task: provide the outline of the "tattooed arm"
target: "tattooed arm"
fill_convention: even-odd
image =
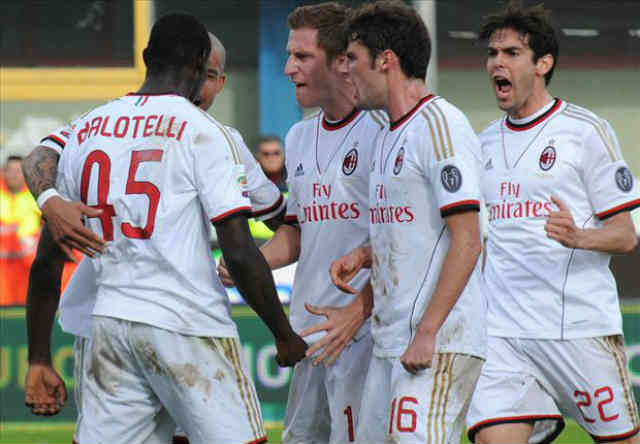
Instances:
[[[98,217],[102,211],[87,206],[79,202],[67,202],[55,193],[41,204],[41,209],[44,217],[47,221],[47,226],[55,241],[70,260],[76,262],[71,250],[74,247],[93,258],[97,252],[103,251],[104,241],[90,230],[84,227],[81,216]],[[59,156],[56,151],[43,145],[39,145],[25,158],[23,166],[26,183],[34,198],[38,199],[42,193],[48,190],[55,190],[55,186]]]

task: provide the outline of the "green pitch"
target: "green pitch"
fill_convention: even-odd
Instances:
[[[72,442],[73,430],[73,423],[66,423],[39,421],[35,421],[30,423],[8,423],[0,424],[0,444],[17,443],[36,443],[69,444]],[[585,443],[592,442],[591,438],[571,420],[567,420],[566,426],[562,434],[556,439],[555,443]],[[266,424],[269,443],[281,443],[282,425],[276,422]],[[468,444],[465,434],[463,442]]]

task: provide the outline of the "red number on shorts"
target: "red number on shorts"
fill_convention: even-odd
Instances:
[[[348,436],[349,442],[354,442],[354,432],[353,419],[351,406],[347,406],[344,411],[344,413],[347,417],[348,427]]]
[[[135,181],[135,175],[140,163],[149,161],[158,162],[162,160],[163,150],[144,150],[142,151],[132,151],[131,161],[128,178],[126,186],[126,194],[144,194],[148,196],[149,200],[149,210],[147,216],[147,225],[143,228],[135,227],[127,222],[121,223],[121,228],[124,235],[130,238],[144,239],[148,239],[153,232],[156,213],[160,197],[160,192],[156,186],[150,182],[144,181]]]
[[[605,386],[598,389],[594,392],[594,398],[599,398],[601,394],[607,393],[609,396],[598,403],[598,409],[600,418],[605,422],[609,422],[618,418],[620,414],[615,414],[607,417],[604,411],[604,405],[610,403],[614,400],[614,394],[610,386]],[[582,414],[585,421],[589,423],[594,423],[595,420],[587,417],[581,407],[587,407],[591,406],[591,398],[588,392],[576,390],[574,393],[574,397],[582,396],[584,399],[576,403],[578,408]]]
[[[135,175],[140,163],[150,161],[158,162],[162,160],[163,150],[143,150],[132,152],[128,179],[125,190],[126,194],[146,194],[149,199],[149,210],[147,216],[147,225],[143,228],[135,227],[128,223],[121,223],[121,229],[124,235],[131,238],[146,239],[150,237],[153,232],[156,213],[160,197],[160,192],[156,186],[150,182],[135,180]],[[110,186],[110,180],[111,160],[104,151],[97,150],[89,154],[83,167],[81,182],[81,199],[83,203],[87,204],[87,197],[92,168],[94,164],[98,164],[97,204],[90,207],[104,210],[102,214],[94,217],[99,218],[102,226],[103,236],[106,241],[113,241],[113,224],[112,219],[115,215],[113,206],[107,203],[107,199]]]
[[[594,423],[595,420],[586,416],[584,410],[583,412],[582,407],[589,407],[591,404],[591,398],[588,392],[576,390],[574,393],[574,397],[582,396],[584,399],[577,402],[576,405],[580,411],[582,415],[584,420],[588,423]]]
[[[112,217],[114,217],[115,213],[112,205],[107,204],[107,200],[110,184],[110,175],[111,163],[107,154],[103,151],[99,150],[90,153],[86,160],[82,171],[81,184],[81,201],[86,204],[90,177],[93,165],[97,163],[98,169],[97,204],[90,207],[103,210],[101,215],[94,217],[100,219],[104,240],[109,241],[113,240],[113,226]]]
[[[612,415],[607,417],[604,412],[603,406],[613,401],[614,399],[614,395],[612,390],[610,386],[605,386],[596,390],[594,394],[594,398],[598,398],[600,394],[605,392],[608,393],[608,398],[603,400],[598,403],[598,409],[601,419],[606,422],[612,421],[618,418],[619,414]]]
[[[403,397],[398,400],[398,406],[397,415],[395,415],[396,399],[395,397],[392,402],[389,429],[389,435],[393,430],[394,415],[396,422],[396,429],[400,432],[415,432],[417,425],[417,413],[410,408],[405,407],[405,403],[408,402],[418,405],[418,400],[414,397]],[[410,426],[403,426],[402,416],[407,414],[410,418]]]

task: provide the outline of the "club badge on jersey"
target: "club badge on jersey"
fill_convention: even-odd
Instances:
[[[551,145],[544,147],[539,159],[539,164],[540,168],[544,171],[548,171],[554,166],[556,159],[556,149]]]
[[[342,165],[342,170],[345,175],[351,175],[355,170],[357,166],[358,160],[358,152],[355,146],[357,146],[357,141],[354,146],[345,156]]]

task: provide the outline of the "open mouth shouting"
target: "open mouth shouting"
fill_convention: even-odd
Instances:
[[[493,80],[496,96],[499,100],[505,100],[509,95],[512,92],[513,86],[510,80],[503,76],[497,75],[493,77]]]

